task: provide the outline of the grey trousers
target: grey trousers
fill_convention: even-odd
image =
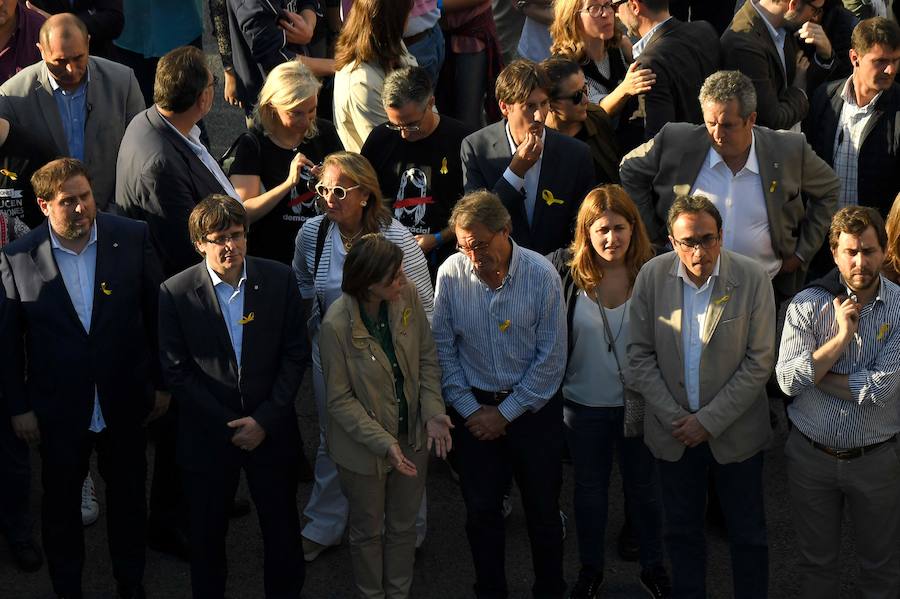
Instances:
[[[867,599],[885,598],[896,599],[900,590],[900,565],[898,553],[898,525],[900,521],[900,450],[896,442],[886,444],[870,453],[851,460],[839,460],[810,445],[797,429],[793,427],[785,448],[790,499],[799,550],[798,573],[801,587],[799,597],[813,599],[838,598],[840,593],[840,572],[839,555],[843,514],[845,507],[854,532],[857,557],[860,569],[855,596]]]

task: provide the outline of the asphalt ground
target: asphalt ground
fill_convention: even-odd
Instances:
[[[471,588],[474,575],[465,529],[465,511],[460,492],[445,463],[432,459],[427,484],[429,510],[427,538],[416,565],[411,597],[447,599],[474,597]],[[765,488],[770,557],[770,595],[781,599],[797,595],[795,542],[787,494],[783,447],[786,431],[782,417],[772,446],[765,456]],[[228,538],[228,596],[233,599],[263,598],[262,543],[255,511],[249,516],[231,522]],[[606,582],[602,596],[611,598],[646,597],[638,582],[639,565],[617,559],[615,540],[623,521],[621,480],[614,470],[610,496],[609,521],[606,538]],[[86,561],[82,585],[88,599],[113,598],[115,589],[107,547],[103,483],[94,464],[92,468],[101,505],[101,520],[85,529]],[[346,598],[355,597],[347,542],[307,565],[304,595],[307,599]],[[532,579],[529,547],[523,511],[514,493],[514,508],[507,520],[507,574],[511,599],[528,597]],[[148,597],[174,599],[190,598],[190,580],[188,564],[148,549],[145,582]],[[43,599],[53,597],[46,566],[34,574],[22,574],[15,567],[5,543],[0,543],[0,599]],[[243,128],[243,113],[221,101],[221,67],[212,42],[207,35],[205,45],[211,66],[220,73],[216,104],[206,120],[214,155],[220,155]],[[708,589],[710,598],[732,596],[728,543],[719,534],[708,534]],[[579,569],[574,533],[572,468],[566,465],[560,506],[569,516],[569,535],[565,545],[565,572],[568,583],[573,584]],[[297,404],[306,457],[313,459],[317,437],[317,418],[308,374]],[[853,536],[849,532],[844,535],[842,567],[844,584],[841,595],[849,595],[857,572],[853,558]],[[32,452],[32,509],[39,532],[40,492],[40,461],[36,452]],[[312,484],[301,484],[297,503],[301,511],[310,493]],[[249,497],[244,481],[238,494]],[[152,465],[152,444],[147,453]]]

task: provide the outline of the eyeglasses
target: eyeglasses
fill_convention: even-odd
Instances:
[[[390,130],[394,131],[411,133],[420,131],[421,127],[421,123],[425,116],[424,114],[419,120],[413,123],[406,125],[398,125],[390,122],[386,123],[386,127]]]
[[[822,16],[824,12],[825,8],[825,1],[820,6],[816,6],[807,0],[806,5],[808,6],[813,10],[813,14],[812,18],[818,18]]]
[[[347,188],[340,186],[329,187],[322,184],[316,184],[314,190],[320,197],[324,198],[333,193],[334,198],[338,200],[342,200],[346,197],[348,192],[360,187],[359,184]]]
[[[712,248],[717,243],[720,238],[716,235],[709,235],[699,239],[692,239],[674,240],[675,244],[679,246],[684,251],[694,251],[699,248],[705,249],[707,250]]]
[[[457,251],[466,255],[473,255],[485,251],[498,233],[496,231],[487,241],[481,242],[477,242],[469,246],[463,246],[457,243],[456,246]]]
[[[582,103],[583,99],[588,93],[587,87],[586,85],[582,87],[582,89],[578,90],[569,96],[558,96],[553,99],[558,100],[571,100],[573,104],[577,105]]]
[[[246,232],[237,232],[229,235],[223,235],[212,238],[205,237],[206,242],[219,246],[223,246],[229,243],[235,245],[246,240]]]
[[[611,2],[600,4],[592,4],[578,11],[581,13],[588,13],[591,18],[598,18],[603,16],[606,14],[614,14],[620,5],[624,4],[628,0],[614,0]]]

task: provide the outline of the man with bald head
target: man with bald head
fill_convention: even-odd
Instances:
[[[51,16],[40,29],[38,46],[42,60],[24,69],[0,86],[0,115],[25,128],[48,142],[58,155],[76,158],[84,162],[92,178],[97,207],[104,211],[114,205],[116,155],[126,127],[134,116],[145,108],[139,86],[131,69],[103,58],[89,56],[90,37],[84,24],[75,15],[64,13]]]

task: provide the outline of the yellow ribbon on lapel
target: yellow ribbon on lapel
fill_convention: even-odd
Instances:
[[[726,303],[730,298],[730,295],[725,295],[720,298],[714,301],[715,306],[716,305],[722,305]]]
[[[245,325],[255,320],[255,312],[250,312],[249,314],[239,319],[238,323],[241,325]]]
[[[112,294],[112,290],[107,287],[107,283],[102,281],[100,286],[103,294],[108,296]]]
[[[564,200],[556,198],[550,190],[546,189],[542,191],[541,197],[543,201],[545,201],[548,206],[553,206],[551,205],[557,204],[564,205]]]
[[[773,193],[776,191],[777,187],[777,181],[773,180],[770,185],[769,189],[769,193]]]
[[[890,325],[887,323],[883,323],[880,327],[876,339],[878,341],[882,341],[890,330]]]
[[[508,319],[498,324],[499,325],[499,329],[501,333],[506,331],[511,325],[511,321]]]
[[[448,168],[447,164],[448,162],[446,157],[442,158],[441,166],[439,172],[443,175],[447,175],[449,171]]]
[[[411,313],[411,312],[410,308],[405,308],[402,313],[401,321],[404,328],[408,326],[409,321]]]

